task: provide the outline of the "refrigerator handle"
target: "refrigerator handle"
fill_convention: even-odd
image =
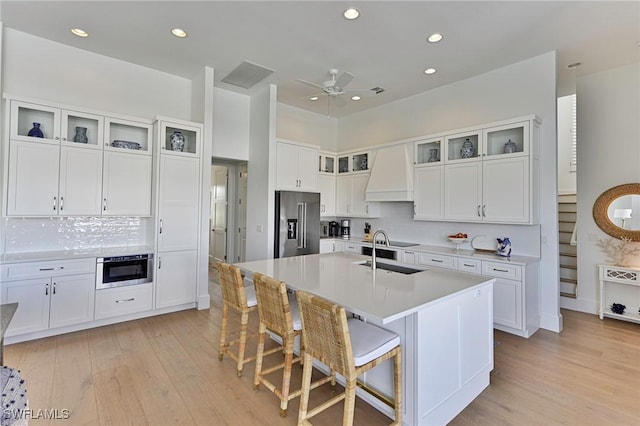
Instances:
[[[297,242],[297,248],[300,249],[304,247],[304,236],[305,232],[304,230],[306,225],[305,220],[305,211],[304,207],[305,203],[298,203],[297,206],[298,225]]]
[[[303,227],[302,232],[303,248],[307,248],[307,203],[303,203]]]

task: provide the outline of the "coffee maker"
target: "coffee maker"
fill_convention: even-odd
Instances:
[[[329,236],[332,237],[337,237],[341,236],[341,228],[339,223],[335,221],[331,221],[330,223],[329,221]]]
[[[350,235],[350,220],[342,220],[341,223],[341,235],[343,239],[349,239]]]

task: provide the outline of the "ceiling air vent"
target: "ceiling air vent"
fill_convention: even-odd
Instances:
[[[381,93],[384,92],[384,89],[380,87],[375,87],[369,90],[373,90],[371,91],[375,92],[376,95]]]
[[[274,70],[252,63],[248,61],[244,61],[220,81],[247,89],[252,87],[259,82],[273,73]]]

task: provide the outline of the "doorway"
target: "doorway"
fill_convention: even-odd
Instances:
[[[233,263],[245,261],[246,245],[246,215],[247,173],[248,167],[246,162],[234,162],[212,159],[212,164],[210,189],[211,215],[209,222],[209,269],[213,274],[219,261]]]

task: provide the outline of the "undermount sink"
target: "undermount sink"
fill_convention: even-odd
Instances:
[[[376,262],[376,268],[385,270],[405,274],[413,274],[418,272],[422,272],[424,270],[417,269],[401,266],[391,264]],[[356,264],[370,268],[371,268],[371,261],[366,261],[362,262],[356,262]]]

